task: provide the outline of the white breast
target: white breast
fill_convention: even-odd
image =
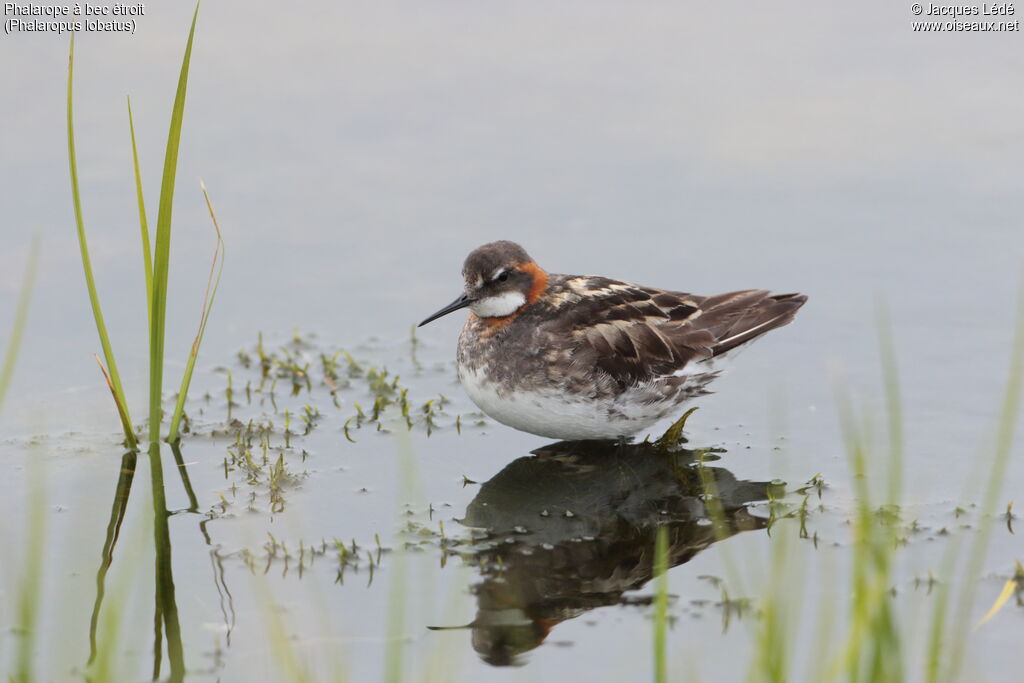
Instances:
[[[541,436],[565,440],[590,439],[611,439],[632,434],[651,425],[663,416],[670,406],[648,406],[646,410],[634,410],[625,415],[618,411],[611,411],[619,402],[603,401],[570,396],[554,388],[534,391],[515,391],[499,395],[496,384],[486,379],[484,374],[459,366],[459,377],[468,395],[485,414],[510,427]]]

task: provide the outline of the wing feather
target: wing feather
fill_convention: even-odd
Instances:
[[[719,356],[776,328],[788,324],[806,300],[806,296],[797,294],[773,295],[764,290],[743,290],[705,297],[686,293],[648,288],[599,277],[567,278],[566,284],[582,295],[574,299],[572,313],[558,318],[570,329],[562,330],[573,340],[570,355],[573,362],[598,368],[621,387],[678,375],[691,364]]]

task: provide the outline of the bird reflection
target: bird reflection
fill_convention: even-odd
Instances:
[[[764,529],[768,520],[749,513],[748,504],[768,499],[772,483],[737,480],[729,470],[705,464],[718,458],[713,452],[675,449],[669,452],[655,443],[574,442],[553,443],[513,462],[484,484],[467,509],[462,524],[485,531],[484,538],[469,557],[482,579],[475,589],[478,610],[470,627],[473,647],[486,662],[498,666],[522,663],[522,654],[539,646],[556,624],[602,606],[623,603],[623,593],[640,588],[653,577],[653,548],[658,527],[666,527],[669,567],[683,564],[712,543],[742,531]]]

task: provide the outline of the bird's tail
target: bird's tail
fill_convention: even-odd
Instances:
[[[773,295],[763,290],[747,290],[710,297],[702,302],[701,324],[716,337],[711,349],[713,356],[720,356],[759,337],[769,331],[788,324],[793,321],[796,311],[808,300],[806,295],[796,293]]]

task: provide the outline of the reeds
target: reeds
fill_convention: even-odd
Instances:
[[[178,157],[184,113],[191,55],[199,7],[197,2],[192,19],[172,109],[165,153],[155,236],[151,247],[131,104],[128,99],[128,112],[136,196],[138,208],[147,298],[147,317],[149,328],[149,444],[159,443],[163,415],[162,400],[169,265],[173,205]],[[118,411],[127,446],[135,449],[137,441],[119,371],[103,316],[88,249],[79,186],[73,120],[74,33],[70,41],[67,89],[67,123],[70,178],[77,232],[86,284],[103,354],[104,372]],[[168,437],[173,443],[177,438],[185,399],[223,265],[223,240],[204,186],[203,191],[217,234],[217,245],[204,299],[199,329],[190,351]]]
[[[67,132],[70,178],[74,211],[82,263],[94,319],[106,363],[108,382],[118,410],[128,447],[133,448],[137,445],[137,439],[134,432],[119,373],[104,320],[91,264],[85,230],[79,188],[73,120],[73,78],[75,34],[72,33],[69,51],[67,89]]]
[[[153,502],[153,522],[156,568],[156,587],[154,625],[154,680],[160,677],[162,643],[166,641],[171,681],[184,679],[185,664],[171,563],[171,548],[160,451],[160,434],[163,415],[162,400],[170,246],[175,182],[191,55],[199,7],[197,2],[192,18],[172,109],[165,154],[155,235],[151,246],[131,103],[129,98],[128,110],[136,199],[138,208],[147,298],[147,318],[149,329],[149,454]],[[138,444],[127,401],[102,313],[88,250],[78,178],[73,119],[74,33],[69,50],[67,90],[67,124],[70,178],[77,231],[86,283],[105,362],[99,363],[114,399],[128,448],[135,452]],[[191,377],[218,284],[223,263],[223,240],[208,196],[204,187],[203,192],[217,235],[217,244],[204,298],[199,328],[190,350],[168,436],[172,444],[176,440]],[[94,639],[97,620],[103,597],[103,584],[116,536],[111,539],[108,534],[109,547],[104,552],[104,562],[98,576],[98,593],[91,624],[91,635]],[[96,658],[96,648],[93,642],[91,660]],[[183,481],[188,481],[182,468]]]
[[[800,679],[792,663],[794,646],[801,630],[809,628],[816,634],[803,680],[857,682],[920,680],[936,683],[964,680],[963,663],[970,640],[971,616],[993,525],[1004,516],[996,514],[1020,408],[1024,365],[1024,292],[1023,288],[1006,388],[1000,407],[994,447],[990,456],[979,459],[979,471],[986,473],[979,513],[979,526],[968,541],[960,537],[948,539],[934,596],[922,620],[912,621],[897,606],[894,584],[902,530],[900,517],[904,460],[903,410],[890,325],[884,310],[880,312],[878,326],[885,403],[887,448],[876,446],[872,421],[857,413],[844,387],[837,388],[837,399],[855,499],[851,516],[850,586],[845,598],[827,594],[833,589],[826,585],[821,609],[814,623],[800,623],[795,617],[808,589],[801,579],[802,568],[791,539],[798,537],[795,521],[806,522],[799,510],[783,514],[780,520],[792,524],[772,536],[772,576],[758,601],[760,614],[748,678],[755,681],[782,681]],[[1012,578],[979,625],[993,614],[1019,584]],[[881,494],[869,482],[884,474]],[[779,619],[778,609],[789,609],[789,618]],[[964,495],[976,495],[980,492],[968,485]],[[832,576],[829,569],[819,575]]]
[[[1009,365],[1008,377],[997,422],[992,454],[986,463],[988,474],[985,483],[980,509],[980,525],[965,553],[959,538],[949,545],[943,561],[943,570],[951,579],[955,574],[957,564],[962,562],[961,574],[966,584],[959,596],[952,595],[950,579],[940,583],[932,614],[928,641],[925,672],[928,683],[936,683],[957,680],[961,673],[966,646],[970,638],[970,623],[969,614],[975,599],[977,584],[987,552],[1001,491],[1011,453],[1016,425],[1020,411],[1022,387],[1024,383],[1024,281],[1020,290],[1016,325]],[[954,607],[949,603],[958,597]]]
[[[181,68],[173,106],[164,161],[155,238],[149,345],[150,350],[149,435],[150,445],[158,444],[160,427],[162,419],[162,392],[166,313],[172,215],[179,146],[183,120],[192,47],[199,7],[197,2],[190,29]]]
[[[14,658],[14,669],[10,676],[12,681],[28,681],[33,679],[33,650],[36,638],[36,626],[40,609],[43,563],[43,538],[45,530],[45,502],[39,462],[34,462],[30,472],[29,495],[27,505],[25,549],[21,557],[22,574],[16,595],[15,617],[19,632],[19,640]],[[37,238],[32,241],[27,265],[19,292],[16,310],[0,372],[0,410],[13,375],[19,350],[27,323],[29,305],[38,267],[39,243]]]
[[[16,597],[16,622],[20,631],[12,681],[35,681],[33,663],[35,646],[38,641],[37,629],[43,596],[44,546],[46,506],[41,463],[35,461],[31,467],[27,506],[25,547],[20,559],[22,574]]]
[[[902,489],[903,457],[902,412],[898,377],[889,321],[885,309],[880,306],[878,316],[879,344],[886,406],[889,449],[885,474],[888,483],[883,504],[876,506],[877,496],[872,495],[869,474],[874,465],[871,461],[870,424],[857,418],[851,400],[843,388],[837,388],[840,417],[856,500],[852,523],[853,547],[851,578],[851,603],[845,641],[833,665],[835,671],[843,672],[850,681],[903,681],[905,668],[904,640],[896,617],[891,588],[898,541],[899,506]]]
[[[184,412],[184,407],[200,346],[203,339],[214,299],[218,290],[224,263],[224,244],[218,221],[204,183],[200,182],[203,196],[216,232],[217,242],[204,295],[199,327],[190,349],[178,394],[176,405],[171,419],[167,441],[174,443],[179,439],[179,428]]]

